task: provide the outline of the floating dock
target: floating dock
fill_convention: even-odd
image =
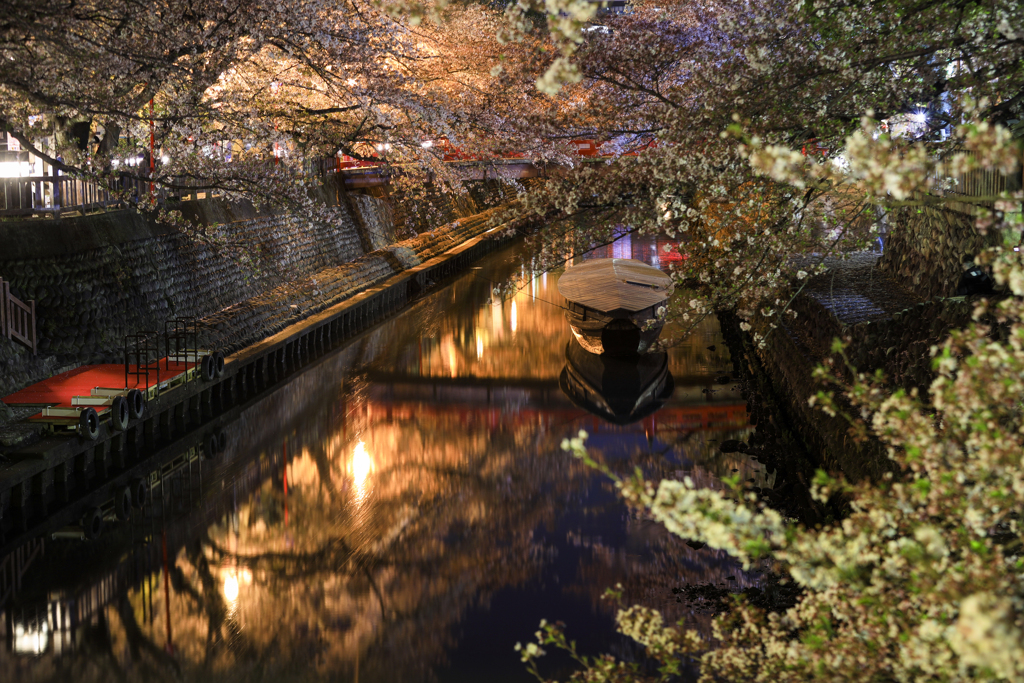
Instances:
[[[2,399],[8,406],[39,407],[42,411],[28,418],[30,422],[48,424],[56,430],[72,431],[80,426],[81,413],[91,407],[99,418],[111,416],[116,397],[134,395],[133,390],[138,390],[144,403],[160,392],[194,379],[199,366],[197,362],[174,361],[165,357],[158,361],[163,371],[161,378],[140,372],[140,366],[131,365],[127,368],[122,364],[106,364],[82,366],[34,384]],[[137,418],[142,414],[138,403],[133,407],[129,400],[129,415]]]

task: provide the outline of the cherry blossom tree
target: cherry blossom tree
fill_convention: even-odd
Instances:
[[[671,87],[651,76],[667,72],[665,59],[651,59],[648,70],[618,64],[602,50],[602,71],[591,71],[590,38],[581,38],[556,75],[564,102],[612,87],[647,97],[660,145],[631,159],[617,158],[599,172],[587,165],[530,199],[538,212],[553,206],[570,214],[596,206],[620,206],[634,226],[683,234],[691,257],[679,276],[696,293],[679,314],[692,318],[719,306],[733,306],[763,334],[787,303],[783,292],[802,275],[789,262],[793,252],[836,253],[855,245],[857,222],[871,224],[879,209],[952,201],[935,169],[944,155],[955,176],[972,168],[1019,174],[1021,149],[1011,131],[1021,117],[1024,33],[1012,3],[919,3],[882,10],[868,3],[716,3],[706,45],[698,45],[689,63],[672,64]],[[894,469],[883,481],[852,483],[820,472],[811,490],[820,502],[842,494],[851,507],[844,519],[812,529],[787,519],[737,480],[730,495],[697,488],[688,481],[612,477],[625,497],[677,535],[727,551],[747,564],[772,568],[803,589],[795,607],[774,614],[742,603],[717,620],[714,647],[683,624],[668,624],[657,610],[624,606],[617,617],[620,631],[645,647],[654,667],[577,654],[564,626],[543,622],[535,642],[517,648],[534,674],[545,648],[567,649],[581,664],[571,681],[672,680],[685,656],[701,659],[702,680],[808,681],[1017,680],[1023,675],[1020,503],[1022,438],[1020,401],[1022,264],[1019,252],[1001,248],[979,255],[1009,294],[1001,303],[979,303],[972,326],[952,334],[933,350],[936,378],[926,395],[895,389],[881,375],[865,376],[852,367],[843,403],[826,390],[814,399],[828,412],[849,411],[857,437],[876,439],[886,447]],[[979,229],[1020,229],[1001,214],[1021,200],[1020,192],[965,199],[979,203]],[[670,3],[661,3],[604,23],[614,30],[597,38],[609,44],[646,11],[668,23],[678,16]],[[843,161],[835,164],[802,151],[811,138]],[[563,445],[586,460],[585,434]],[[914,124],[895,135],[896,120],[912,118]],[[834,386],[845,381],[822,369]],[[937,145],[946,136],[956,145]]]
[[[410,160],[436,164],[438,156],[421,143],[439,136],[460,137],[473,126],[458,109],[480,75],[444,52],[456,29],[493,36],[497,26],[473,26],[482,13],[465,11],[466,19],[442,35],[436,28],[417,30],[410,18],[395,18],[389,7],[362,2],[325,3],[317,1],[196,3],[178,0],[142,5],[130,2],[53,2],[14,4],[0,28],[0,95],[4,130],[29,150],[62,171],[96,179],[110,176],[119,160],[149,155],[151,134],[155,158],[131,170],[121,166],[115,175],[131,174],[173,192],[195,186],[218,189],[233,197],[293,201],[312,211],[302,162],[340,153],[390,162]],[[142,208],[153,208],[144,196],[138,198]]]
[[[787,309],[787,285],[798,273],[789,263],[792,253],[836,254],[867,243],[880,210],[910,203],[944,201],[935,170],[944,157],[955,153],[953,144],[938,146],[936,140],[950,138],[968,151],[952,158],[953,175],[977,167],[1019,173],[1020,150],[1005,127],[1022,117],[1024,37],[1012,2],[924,3],[883,12],[871,3],[767,2],[750,3],[636,2],[627,13],[597,17],[584,5],[568,2],[546,4],[548,40],[535,43],[555,55],[535,85],[552,96],[549,104],[523,114],[520,136],[536,138],[539,129],[548,141],[596,137],[612,155],[604,164],[580,163],[528,198],[526,210],[571,214],[616,208],[620,221],[640,230],[680,235],[689,257],[676,276],[698,292],[676,315],[692,320],[716,308],[737,308],[744,319],[769,318]],[[520,41],[534,40],[527,11],[541,6],[522,2],[509,12],[521,22]],[[562,240],[571,249],[581,248],[593,235],[587,233],[575,244]],[[915,119],[896,136],[895,121]],[[1014,199],[1009,195],[975,199],[989,202]]]

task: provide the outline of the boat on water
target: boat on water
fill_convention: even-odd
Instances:
[[[558,289],[566,300],[566,317],[576,339],[584,350],[598,355],[627,356],[645,353],[657,339],[663,327],[663,318],[657,314],[657,309],[665,304],[674,289],[671,278],[659,269],[634,259],[606,258],[590,260],[568,268],[558,281]]]

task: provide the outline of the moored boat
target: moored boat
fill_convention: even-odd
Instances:
[[[608,258],[590,260],[569,268],[558,280],[558,289],[567,302],[565,315],[578,342],[586,351],[600,355],[625,356],[645,353],[657,339],[663,326],[663,318],[658,311],[666,302],[673,290],[671,278],[658,269],[633,259]]]

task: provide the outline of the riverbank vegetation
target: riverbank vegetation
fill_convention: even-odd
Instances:
[[[1016,260],[989,254],[997,280],[1014,293],[998,303],[979,302],[974,315],[980,322],[955,333],[933,353],[938,376],[927,397],[886,387],[881,376],[859,376],[843,393],[857,412],[848,416],[859,438],[876,438],[886,445],[895,469],[880,482],[848,482],[819,471],[811,492],[821,502],[843,495],[850,513],[837,522],[808,528],[782,516],[735,480],[731,493],[697,488],[688,479],[646,482],[639,473],[627,479],[612,476],[627,501],[645,510],[675,535],[727,551],[748,566],[771,567],[803,590],[797,604],[781,613],[764,611],[741,600],[714,623],[715,647],[681,624],[666,624],[657,611],[635,606],[618,611],[619,630],[645,646],[658,671],[606,657],[581,660],[583,667],[571,680],[586,681],[664,680],[679,671],[683,657],[700,657],[702,680],[769,681],[920,681],[1019,680],[1024,674],[1024,537],[1019,515],[1024,503],[1024,418],[1020,396],[1024,395],[1024,270]],[[533,672],[546,648],[573,649],[561,624],[542,623],[535,642],[520,649]],[[595,467],[605,469],[588,455],[584,432],[562,446]],[[839,410],[834,394],[824,390],[816,397],[825,411]]]

